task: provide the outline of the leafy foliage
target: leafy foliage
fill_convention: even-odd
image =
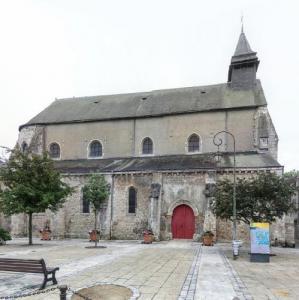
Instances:
[[[83,188],[83,192],[84,198],[85,199],[90,202],[93,206],[93,210],[99,211],[101,205],[108,197],[110,192],[109,191],[109,185],[106,181],[104,176],[100,174],[93,174],[95,175],[91,175],[87,183]]]
[[[97,218],[101,205],[108,197],[110,193],[110,187],[108,183],[106,182],[105,177],[101,174],[95,174],[90,176],[89,180],[83,188],[83,197],[92,204],[93,210],[95,217],[94,229],[97,234]],[[97,238],[95,242],[95,248],[97,245]]]
[[[285,174],[283,175],[286,180],[291,184],[296,186],[296,184],[299,178],[299,171],[297,170],[292,170],[288,172],[283,173]],[[299,187],[297,185],[297,191]]]
[[[293,170],[286,172],[285,172],[283,176],[286,178],[295,178],[299,177],[299,171],[294,169]]]
[[[3,240],[1,241],[6,241],[11,240],[11,236],[10,236],[9,232],[0,227],[0,241]]]
[[[4,188],[0,192],[0,208],[5,215],[9,215],[21,213],[25,213],[29,215],[29,243],[32,244],[32,226],[31,222],[33,213],[40,213],[48,209],[55,212],[62,206],[67,196],[72,193],[72,188],[65,183],[61,181],[61,176],[54,168],[53,162],[46,153],[41,155],[26,153],[22,153],[20,150],[16,149],[12,151],[10,158],[5,166],[0,169],[0,181],[4,184]]]
[[[290,213],[295,210],[295,206],[291,199],[295,192],[296,188],[294,184],[290,183],[288,179],[284,177],[281,177],[273,173],[264,173],[254,177],[248,178],[237,178],[236,187],[236,204],[237,212],[236,219],[249,224],[252,222],[267,222],[271,223],[275,221],[275,218],[282,218],[284,214]],[[218,182],[217,183],[212,204],[212,210],[216,216],[223,219],[232,220],[233,216],[233,184],[229,179],[225,179]]]

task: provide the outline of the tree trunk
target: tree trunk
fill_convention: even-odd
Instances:
[[[29,213],[29,217],[28,228],[29,244],[30,245],[34,244],[32,242],[32,213]]]
[[[95,229],[94,227],[95,233],[95,247],[97,247],[97,210],[95,210]]]

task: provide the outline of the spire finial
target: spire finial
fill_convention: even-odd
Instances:
[[[241,20],[241,33],[244,33],[244,20],[243,22],[244,15],[242,11]]]

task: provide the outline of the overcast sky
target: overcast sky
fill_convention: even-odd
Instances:
[[[120,93],[189,86],[204,85],[226,82],[229,63],[240,33],[240,18],[244,14],[244,29],[252,49],[257,52],[260,60],[258,75],[262,82],[271,115],[279,137],[279,161],[288,170],[295,168],[299,170],[299,161],[297,157],[299,153],[299,92],[299,0],[250,0],[246,1],[234,0],[217,1],[185,0],[118,0],[71,0],[67,1],[61,0],[0,0],[0,96],[1,102],[0,133],[0,145],[13,147],[17,139],[18,126],[26,122],[46,107],[56,98]]]

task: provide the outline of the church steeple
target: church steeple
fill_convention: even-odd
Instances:
[[[252,51],[248,41],[243,30],[243,24],[235,52],[232,57],[228,75],[228,81],[232,88],[239,89],[249,89],[255,86],[256,80],[256,73],[258,68],[259,62],[256,52]]]

